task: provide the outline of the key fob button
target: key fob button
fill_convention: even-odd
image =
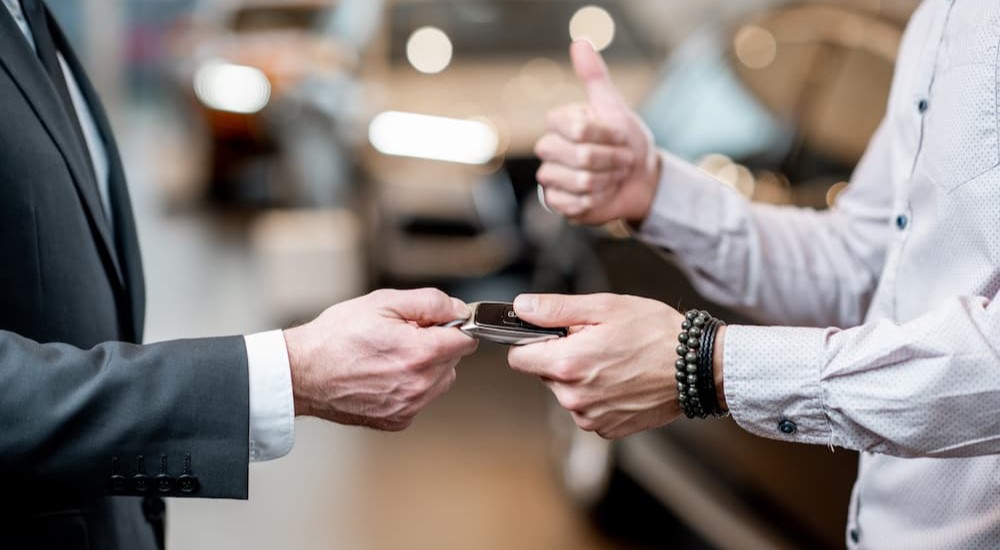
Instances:
[[[524,323],[520,319],[512,307],[506,307],[502,315],[501,322],[505,325],[517,327],[523,327]]]

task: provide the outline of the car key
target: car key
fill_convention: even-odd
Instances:
[[[569,330],[565,327],[553,328],[544,328],[525,322],[518,317],[511,303],[501,302],[477,302],[469,304],[470,314],[468,319],[454,321],[445,325],[456,327],[469,335],[481,339],[511,345],[522,345],[534,343],[566,336]]]

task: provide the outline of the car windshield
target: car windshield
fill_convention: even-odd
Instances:
[[[615,23],[614,40],[603,53],[608,58],[630,58],[645,57],[651,54],[651,48],[629,24],[619,2],[585,2],[566,0],[510,0],[502,2],[479,0],[430,0],[418,2],[395,4],[391,16],[391,56],[394,63],[406,63],[406,42],[416,29],[427,26],[436,27],[447,35],[453,46],[455,60],[473,60],[494,57],[557,56],[566,54],[570,42],[569,23],[578,10],[587,6],[597,6],[606,10]]]
[[[231,23],[232,30],[238,33],[250,33],[266,31],[295,30],[307,30],[317,28],[322,22],[328,8],[316,5],[283,5],[281,6],[255,6],[242,8],[234,13]]]

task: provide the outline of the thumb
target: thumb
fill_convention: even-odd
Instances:
[[[601,320],[600,314],[603,309],[603,303],[598,295],[585,295],[579,296],[548,294],[522,294],[516,298],[513,305],[516,314],[523,320],[542,327],[565,327],[596,324]]]
[[[587,40],[577,40],[571,44],[570,52],[575,73],[584,85],[590,102],[599,112],[607,110],[618,110],[627,107],[627,103],[612,81],[606,65],[602,57]]]
[[[430,288],[413,290],[387,290],[377,291],[374,297],[380,307],[402,320],[411,321],[423,326],[444,323],[469,316],[468,307],[462,301],[450,297],[442,291]]]

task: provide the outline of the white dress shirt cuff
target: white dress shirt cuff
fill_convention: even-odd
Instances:
[[[249,373],[250,430],[249,439],[250,460],[255,463],[282,457],[290,452],[294,443],[294,407],[289,359],[282,330],[275,330],[245,336]]]
[[[829,445],[832,441],[832,432],[821,384],[825,344],[830,329],[779,327],[764,327],[732,325],[727,328],[724,343],[724,391],[731,415],[742,428],[760,436],[792,442]]]

